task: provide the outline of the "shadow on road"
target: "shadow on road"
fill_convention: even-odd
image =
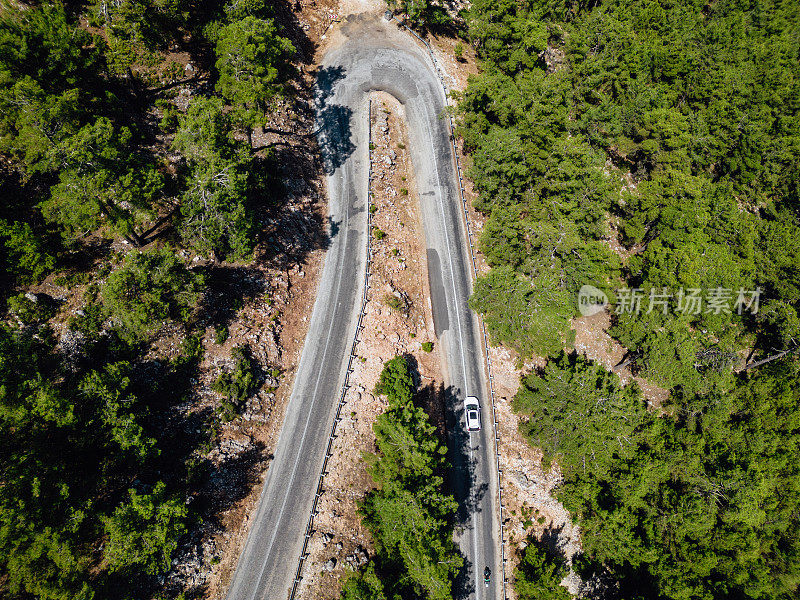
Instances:
[[[463,406],[457,390],[451,386],[446,389],[444,395],[448,449],[448,459],[451,467],[448,479],[449,490],[453,495],[458,504],[455,520],[456,531],[472,528],[471,515],[481,511],[480,505],[484,496],[488,491],[488,484],[484,482],[479,485],[476,482],[476,462],[478,451],[477,446],[470,448],[470,438],[463,426]],[[465,564],[454,584],[453,595],[455,599],[467,598],[474,593],[474,579],[471,575],[475,566],[470,563],[468,558],[464,556]],[[471,459],[471,454],[476,457]]]
[[[347,106],[331,103],[335,83],[344,77],[344,68],[338,67],[321,67],[317,74],[315,99],[317,110],[317,125],[318,133],[317,138],[323,162],[323,169],[326,174],[330,175],[345,162],[355,149],[352,139],[351,126],[352,110]]]

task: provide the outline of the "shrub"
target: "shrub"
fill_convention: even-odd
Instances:
[[[54,316],[56,311],[53,303],[40,296],[35,301],[30,299],[23,294],[11,297],[7,299],[8,310],[19,319],[22,323],[27,324],[46,321],[50,319]]]
[[[184,355],[193,358],[198,358],[202,357],[203,351],[202,338],[198,335],[188,335],[181,343],[181,350]]]
[[[434,346],[433,342],[428,341],[423,343],[422,342],[421,348],[422,346],[422,350],[428,353],[432,352]]]
[[[77,331],[88,337],[92,337],[100,333],[103,324],[108,317],[108,312],[101,303],[91,301],[83,307],[80,312],[70,317],[68,323],[68,327],[72,330]]]
[[[396,296],[391,294],[387,294],[384,298],[384,302],[386,305],[394,310],[401,310],[403,306],[402,301]]]
[[[414,384],[412,376],[406,360],[403,356],[398,356],[386,362],[380,375],[379,380],[374,389],[374,393],[378,395],[386,395],[391,404],[401,404],[411,400],[414,392]]]
[[[232,420],[238,412],[242,402],[251,396],[257,388],[256,366],[247,347],[235,347],[232,353],[232,358],[236,361],[232,372],[222,371],[212,386],[213,390],[225,396],[218,411],[221,415],[222,419],[226,421]]]
[[[120,327],[121,336],[128,341],[143,341],[150,337],[168,320],[187,322],[198,300],[203,283],[203,277],[188,270],[169,249],[142,252],[134,251],[127,255],[122,266],[110,274],[102,290],[103,302],[113,319]]]
[[[454,52],[455,58],[459,61],[463,61],[464,49],[463,43],[459,41],[460,42],[457,42],[454,48]]]

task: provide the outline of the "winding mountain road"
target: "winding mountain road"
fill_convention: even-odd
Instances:
[[[352,15],[341,25],[342,42],[327,52],[319,69],[317,103],[319,138],[327,174],[331,236],[315,305],[282,430],[267,476],[252,527],[227,595],[227,600],[285,600],[291,587],[307,523],[356,327],[366,260],[368,161],[368,94],[373,91],[386,91],[404,104],[408,123],[409,144],[422,210],[435,330],[446,368],[451,487],[459,503],[457,541],[466,561],[455,591],[456,598],[500,599],[499,525],[492,417],[488,400],[479,324],[467,304],[471,291],[470,260],[448,123],[444,115],[446,100],[428,54],[393,24],[369,15]],[[461,405],[466,394],[481,397],[483,430],[473,434],[464,430]],[[481,580],[484,566],[489,566],[494,574],[488,589]]]

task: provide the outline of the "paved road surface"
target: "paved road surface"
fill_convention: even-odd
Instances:
[[[318,113],[330,204],[331,240],[289,407],[251,531],[227,596],[228,600],[284,600],[291,586],[345,369],[349,347],[354,334],[363,283],[366,246],[368,154],[368,92],[377,90],[391,93],[405,105],[409,135],[409,145],[422,206],[435,327],[440,350],[444,352],[449,400],[450,461],[454,466],[451,485],[460,504],[458,541],[468,565],[457,585],[457,598],[501,598],[498,540],[497,491],[491,411],[488,402],[478,323],[466,304],[471,291],[469,257],[447,120],[441,118],[446,101],[428,56],[412,39],[381,19],[362,15],[349,17],[341,29],[347,39],[325,55],[318,79]],[[464,430],[461,403],[466,394],[482,398],[483,431],[469,434]],[[488,564],[494,575],[488,590],[482,582],[482,570]]]

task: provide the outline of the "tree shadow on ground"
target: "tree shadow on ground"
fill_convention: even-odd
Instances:
[[[255,267],[216,265],[206,265],[197,269],[206,277],[206,289],[196,317],[197,324],[202,328],[210,325],[221,326],[226,326],[235,320],[236,314],[246,303],[268,292],[263,276]]]
[[[331,175],[340,167],[355,150],[355,146],[352,141],[352,133],[351,129],[352,111],[349,107],[332,102],[334,88],[336,83],[345,77],[344,67],[338,66],[334,67],[320,67],[317,73],[315,88],[316,125],[317,137],[325,174]]]
[[[278,165],[273,179],[265,193],[268,197],[253,207],[258,223],[258,242],[255,254],[257,264],[282,270],[305,263],[311,251],[328,249],[330,241],[327,219],[316,202],[305,202],[298,206],[295,200],[308,197],[318,198],[323,190],[314,189],[315,174],[319,173],[319,161],[314,148],[301,149],[295,146],[276,148],[271,162]]]

